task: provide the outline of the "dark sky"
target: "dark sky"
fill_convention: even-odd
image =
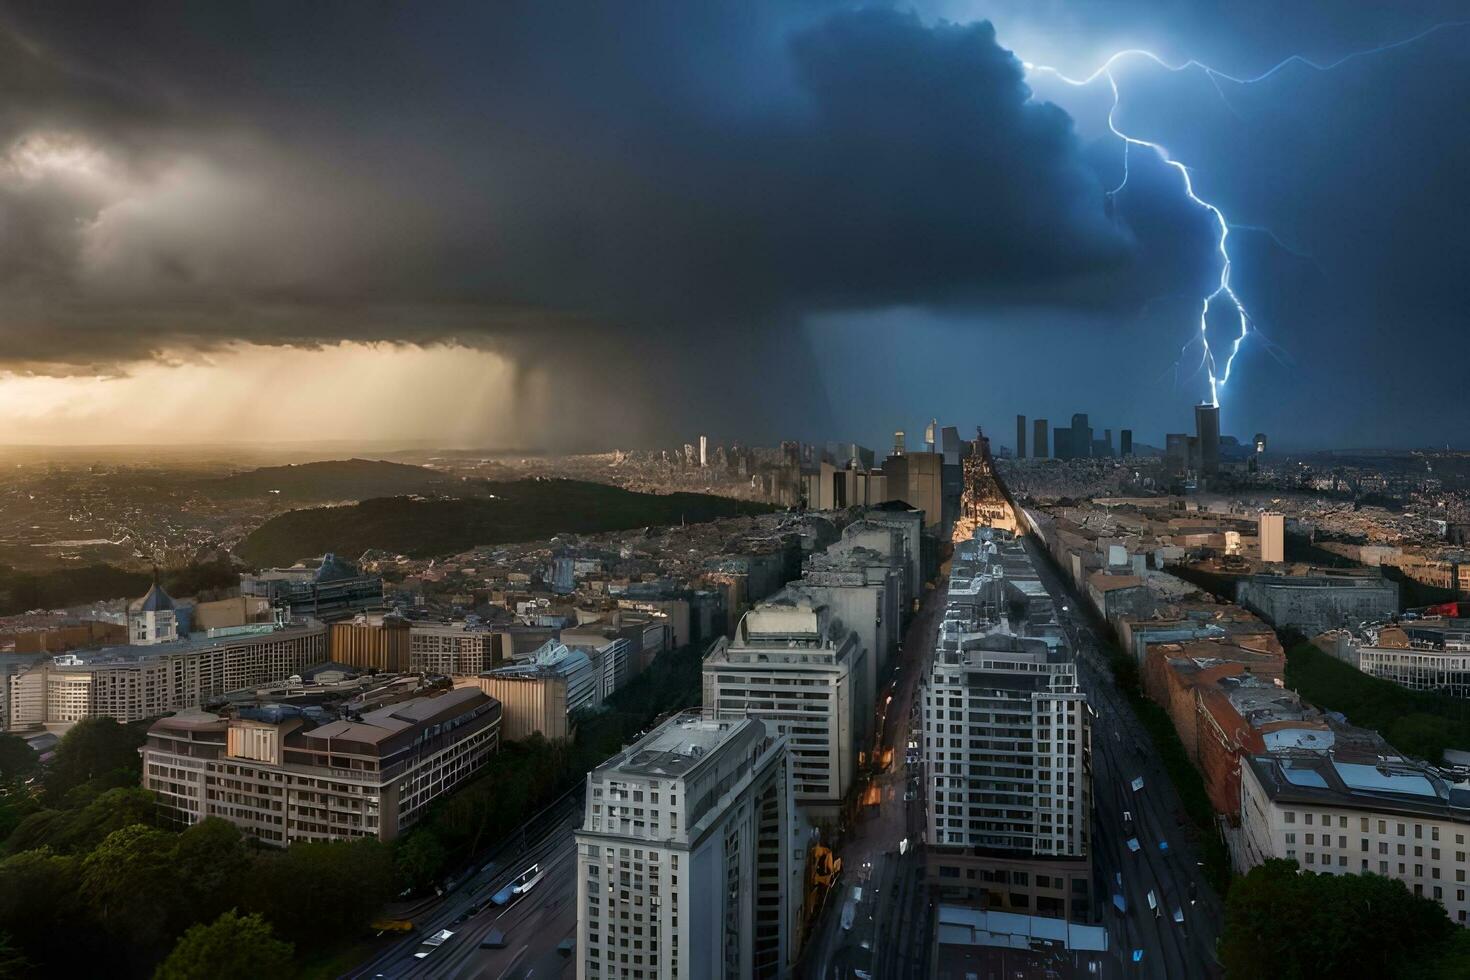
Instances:
[[[1096,2],[936,2],[910,7],[764,2],[552,3],[0,5],[0,368],[54,374],[125,373],[138,360],[237,343],[299,346],[349,340],[458,343],[498,351],[560,396],[523,424],[528,440],[570,445],[682,440],[701,430],[742,438],[850,436],[882,444],[881,433],[928,418],[1002,428],[1015,411],[1060,420],[1076,410],[1156,444],[1207,390],[1193,349],[1199,299],[1219,276],[1212,217],[1185,197],[1178,173],[1137,151],[1128,187],[1110,207],[1104,191],[1118,183],[1121,147],[1105,128],[1106,85],[1076,91],[1022,69],[1023,60],[1086,76],[1117,48],[1146,46],[1173,62],[1196,58],[1243,77],[1299,51],[1322,63],[1470,15],[1465,3]],[[1322,73],[1296,66],[1249,87],[1120,61],[1118,124],[1189,165],[1197,193],[1242,225],[1231,237],[1234,285],[1258,324],[1222,397],[1227,432],[1270,431],[1279,445],[1470,445],[1466,364],[1470,28],[1454,27]]]

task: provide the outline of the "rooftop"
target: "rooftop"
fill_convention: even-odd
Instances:
[[[746,727],[761,723],[747,719],[722,719],[706,718],[697,711],[690,711],[673,717],[640,740],[598,767],[598,771],[614,772],[659,778],[681,777]]]

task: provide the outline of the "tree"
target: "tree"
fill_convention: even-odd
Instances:
[[[38,767],[38,756],[23,739],[11,734],[0,734],[0,779],[11,780],[28,775]]]
[[[102,927],[116,940],[134,944],[145,951],[157,945],[165,936],[174,904],[178,899],[172,865],[174,839],[170,834],[152,827],[134,825],[113,832],[82,860],[83,893]]]
[[[46,783],[48,798],[54,803],[63,799],[73,790],[90,783],[102,783],[106,787],[138,785],[141,775],[141,763],[138,751],[146,739],[146,731],[137,727],[125,726],[108,717],[93,717],[78,722],[65,735],[58,746]]]
[[[187,930],[155,973],[155,980],[195,980],[204,976],[216,980],[254,980],[261,977],[278,977],[290,973],[293,945],[276,939],[270,926],[259,914],[241,915],[230,909],[208,924],[196,924]]]
[[[26,957],[16,946],[9,934],[0,931],[0,980],[9,980],[30,975],[33,971],[32,965]]]
[[[78,941],[89,932],[87,910],[78,892],[79,860],[42,848],[9,857],[0,863],[0,930],[11,936],[32,963],[46,963],[57,976],[66,974],[60,963],[67,953],[78,949]]]
[[[177,932],[193,923],[215,920],[235,903],[235,888],[251,869],[251,857],[237,826],[217,817],[209,817],[183,831],[175,841],[171,865],[179,895]]]
[[[392,895],[395,872],[391,847],[371,837],[350,841],[318,842],[297,842],[283,852],[258,854],[243,889],[249,910],[260,912],[283,938],[301,942],[335,938],[354,934],[363,930]]]
[[[415,830],[400,841],[395,848],[395,862],[400,883],[406,887],[419,888],[427,887],[435,880],[444,866],[447,855],[445,849],[434,832],[426,828]]]
[[[1325,976],[1346,980],[1392,977],[1403,962],[1423,956],[1448,939],[1455,929],[1438,902],[1411,894],[1402,882],[1373,874],[1343,875],[1300,873],[1294,860],[1270,860],[1232,884],[1227,900],[1220,953],[1229,977],[1269,976],[1286,980]]]

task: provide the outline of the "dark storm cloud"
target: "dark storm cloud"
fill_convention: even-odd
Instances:
[[[600,329],[626,337],[777,336],[806,312],[902,303],[949,303],[1033,297],[1126,266],[1133,239],[1102,213],[1102,192],[1061,110],[1029,101],[1020,66],[984,23],[954,26],[887,9],[835,10],[823,6],[671,4],[525,4],[406,8],[320,5],[160,6],[8,12],[0,22],[0,219],[9,229],[0,250],[0,329],[7,363],[81,370],[175,346],[207,347],[220,342],[307,343],[340,339],[465,340],[537,357]]]

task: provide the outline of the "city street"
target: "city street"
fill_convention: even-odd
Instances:
[[[1196,850],[1188,838],[1192,831],[1170,780],[1152,749],[1150,740],[1105,666],[1105,640],[1101,625],[1091,618],[1033,536],[1023,539],[1039,575],[1054,600],[1078,659],[1079,678],[1093,710],[1092,755],[1095,814],[1093,843],[1094,877],[1099,887],[1097,902],[1110,935],[1111,975],[1133,977],[1205,977],[1219,974],[1214,952],[1222,913],[1219,900],[1205,880]],[[1115,894],[1123,895],[1127,912],[1120,913],[1112,902]],[[1143,950],[1141,962],[1132,962],[1134,950]],[[1132,783],[1142,776],[1142,789],[1134,791]],[[1182,913],[1183,924],[1174,922],[1175,909]],[[1152,892],[1158,913],[1148,904]],[[1130,839],[1137,841],[1137,852],[1129,846]]]
[[[844,871],[812,933],[796,974],[811,980],[846,980],[853,977],[924,977],[928,972],[930,939],[929,911],[922,886],[923,798],[905,802],[905,793],[916,773],[905,764],[905,751],[914,727],[914,709],[918,688],[932,658],[938,623],[946,603],[947,567],[939,574],[940,587],[926,593],[918,613],[910,624],[888,693],[881,695],[875,727],[877,759],[891,752],[887,765],[870,783],[878,790],[878,803],[863,807],[838,851]],[[855,902],[851,928],[843,929],[843,908],[860,887],[863,896]],[[908,839],[906,853],[900,854],[900,842]]]
[[[485,978],[491,980],[574,977],[575,958],[560,954],[557,945],[576,936],[576,856],[574,832],[583,819],[580,787],[524,825],[520,834],[485,866],[450,893],[396,913],[413,921],[417,930],[384,950],[378,957],[344,976],[352,978]],[[491,903],[489,898],[534,864],[546,873],[535,887],[501,907]],[[442,929],[450,929],[454,935],[422,960],[414,956],[425,939]],[[504,935],[505,947],[480,949],[480,944],[496,931]]]

